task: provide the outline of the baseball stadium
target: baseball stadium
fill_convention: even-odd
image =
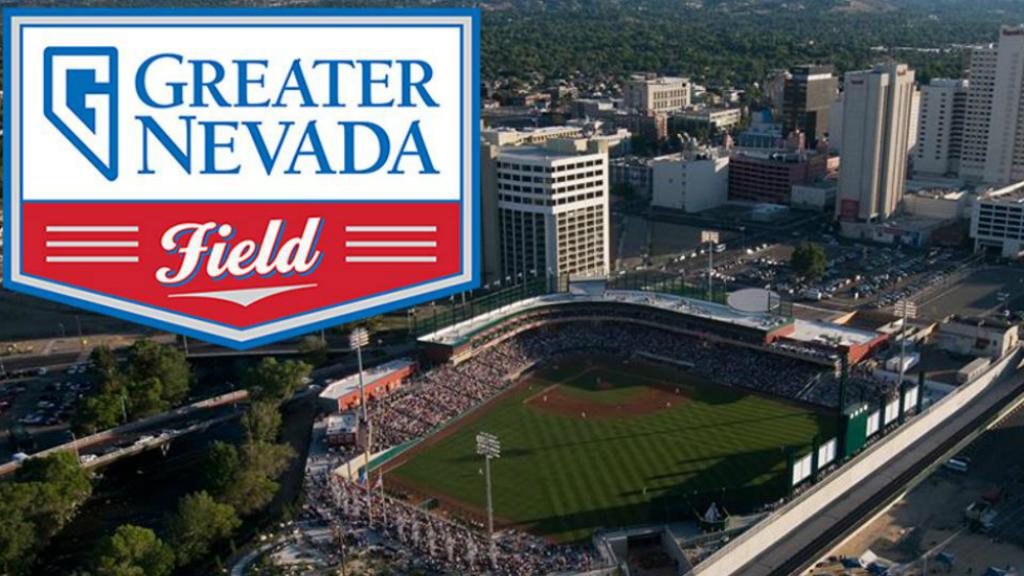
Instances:
[[[524,547],[559,551],[531,557],[545,565],[509,569],[510,573],[533,573],[588,565],[583,545],[596,533],[619,528],[705,519],[709,506],[726,516],[767,509],[793,493],[793,486],[837,461],[841,372],[880,345],[886,336],[830,323],[798,320],[778,309],[751,312],[718,302],[667,293],[614,289],[598,282],[576,284],[568,291],[521,298],[471,315],[422,335],[416,373],[367,401],[376,453],[367,474],[389,501],[396,534],[403,541],[423,536],[415,526],[427,522],[433,531],[466,533],[454,540],[469,551],[447,555],[462,558],[462,569],[471,569],[486,549],[487,517],[486,474],[491,485],[494,528],[499,548],[524,562],[532,556],[511,553]],[[343,483],[338,500],[357,508],[359,484],[370,485],[365,475],[359,483]],[[494,441],[492,458],[487,462],[477,446],[481,432]]]

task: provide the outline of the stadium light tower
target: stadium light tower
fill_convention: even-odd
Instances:
[[[361,419],[360,428],[365,431],[363,444],[364,452],[364,472],[363,476],[366,494],[368,522],[372,522],[372,507],[370,503],[371,492],[369,476],[369,469],[370,447],[372,436],[372,431],[368,416],[365,393],[363,367],[361,349],[369,344],[369,334],[367,330],[361,327],[353,330],[350,335],[349,340],[350,348],[355,349],[357,356],[358,379],[360,399]]]
[[[906,334],[908,319],[916,318],[917,314],[916,304],[911,299],[903,299],[897,304],[896,308],[900,311],[902,319],[901,326],[901,344],[899,374],[899,389],[902,390],[903,382],[905,375]]]
[[[492,491],[490,471],[490,460],[499,458],[501,448],[499,439],[495,435],[484,432],[479,432],[476,437],[476,448],[477,454],[484,456],[485,468],[486,498],[487,502],[488,530],[489,551],[492,563],[496,561],[493,536],[493,510]]]
[[[713,256],[714,250],[720,239],[719,232],[711,230],[705,230],[701,232],[701,244],[708,244],[708,264],[707,279],[708,299],[710,302],[713,298],[713,287],[712,283],[713,265]]]

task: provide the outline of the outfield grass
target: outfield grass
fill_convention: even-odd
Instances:
[[[419,449],[387,475],[395,481],[459,506],[482,510],[485,504],[483,463],[475,453],[475,435],[482,430],[498,435],[502,445],[502,457],[492,463],[495,516],[562,543],[584,539],[597,529],[676,519],[692,519],[694,508],[702,509],[712,500],[725,504],[732,512],[740,512],[784,495],[785,446],[809,447],[814,436],[834,437],[834,424],[830,417],[796,405],[707,383],[674,369],[609,359],[594,363],[579,359],[535,373],[527,382],[443,434],[442,438]],[[535,403],[537,395],[554,394],[553,384],[560,387],[559,395],[606,410],[650,397],[652,384],[680,391],[677,402],[645,414],[597,418],[540,409]]]

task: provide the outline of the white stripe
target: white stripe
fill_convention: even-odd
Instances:
[[[137,263],[140,259],[135,256],[54,256],[46,258],[46,262],[51,263]]]
[[[355,263],[432,263],[438,259],[434,256],[350,256],[346,258],[346,262]]]
[[[358,248],[362,247],[366,248],[379,247],[413,247],[432,248],[437,246],[436,241],[346,241],[345,246],[353,248]]]
[[[437,226],[346,226],[346,232],[350,232],[361,233],[366,232],[370,233],[375,232],[389,232],[404,233],[427,232],[437,232]]]
[[[45,231],[58,233],[63,232],[81,232],[85,233],[92,232],[107,232],[111,233],[132,232],[139,232],[138,226],[47,226]]]
[[[46,246],[52,248],[76,248],[80,247],[117,248],[133,248],[139,246],[138,241],[47,241]]]

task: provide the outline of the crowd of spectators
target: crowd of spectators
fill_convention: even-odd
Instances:
[[[521,375],[542,362],[586,352],[604,352],[620,356],[646,355],[685,366],[688,370],[720,384],[794,398],[823,372],[821,366],[753,347],[730,345],[650,326],[611,321],[552,322],[496,340],[474,351],[472,357],[457,365],[445,364],[423,370],[395,391],[368,403],[375,452],[426,436],[458,416],[468,413],[515,384]],[[388,558],[389,564],[444,573],[490,573],[516,575],[585,570],[600,563],[592,553],[581,549],[552,545],[535,536],[514,530],[503,530],[496,535],[493,556],[484,529],[470,521],[455,521],[416,506],[413,502],[391,497],[376,489],[376,477],[368,481],[373,487],[332,476],[320,465],[307,473],[308,511],[318,519],[327,523],[352,550],[378,549],[378,556]],[[349,455],[337,454],[338,462],[325,466],[331,470]]]
[[[441,365],[420,374],[395,393],[375,400],[370,406],[376,447],[394,446],[425,435],[435,428],[466,412],[511,386],[519,375],[541,361],[587,350],[605,350],[624,355],[643,353],[686,364],[693,372],[717,383],[795,399],[821,374],[822,369],[815,364],[757,349],[715,342],[679,333],[622,323],[605,323],[601,324],[573,322],[554,324],[524,332],[480,350],[470,359],[456,366]]]
[[[501,530],[495,534],[492,546],[483,527],[470,523],[458,523],[404,501],[385,495],[376,482],[360,484],[328,473],[307,475],[307,492],[312,496],[305,511],[307,518],[328,523],[336,546],[325,546],[319,551],[336,564],[344,561],[346,554],[373,549],[375,557],[387,559],[388,565],[400,572],[479,574],[487,573],[508,576],[524,576],[562,572],[581,572],[597,567],[601,561],[587,550],[577,547],[551,545],[541,538],[513,529]]]

